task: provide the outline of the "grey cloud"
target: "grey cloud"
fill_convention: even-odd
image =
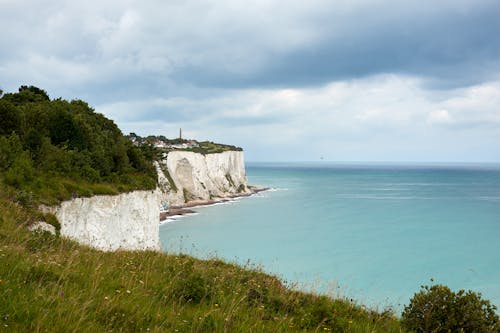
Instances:
[[[146,1],[120,0],[73,2],[58,0],[0,0],[0,89],[11,92],[23,84],[33,84],[47,90],[51,97],[80,98],[115,120],[125,130],[145,134],[176,133],[181,126],[198,137],[241,145],[255,151],[249,155],[255,159],[305,159],[329,153],[339,159],[366,159],[379,154],[384,159],[404,158],[403,152],[412,147],[421,151],[417,159],[433,158],[448,150],[466,155],[482,144],[498,157],[498,96],[500,77],[500,2],[496,0],[441,0],[431,4],[420,1],[348,0],[230,1]],[[431,147],[442,135],[447,136],[446,149]],[[411,144],[399,142],[397,135],[411,137]],[[463,150],[461,141],[472,142],[469,150]],[[485,151],[479,159],[488,160],[494,159]],[[435,111],[433,123],[425,120]],[[391,144],[395,147],[392,151],[381,151]],[[431,140],[422,135],[428,132],[434,135]]]
[[[248,3],[211,1],[202,3],[196,1],[139,3],[132,1],[117,1],[74,3],[48,0],[30,4],[7,0],[0,4],[0,29],[8,32],[1,35],[0,74],[9,82],[1,82],[5,86],[36,82],[47,88],[73,95],[88,91],[95,99],[94,104],[125,98],[180,95],[186,87],[237,89],[252,87],[290,87],[315,86],[334,81],[368,76],[383,73],[399,73],[426,77],[430,87],[464,86],[491,79],[500,72],[500,41],[497,37],[500,27],[500,2],[485,0],[446,0],[432,5],[414,1],[391,2],[381,1],[290,1],[286,4],[270,1]],[[88,76],[81,78],[81,73],[50,68],[50,72],[30,60],[37,57],[54,59],[71,67],[84,69]],[[12,83],[19,74],[12,64],[24,64],[22,82]]]
[[[496,78],[500,70],[500,41],[497,37],[500,30],[500,2],[466,2],[460,10],[460,4],[425,10],[421,8],[403,9],[408,2],[399,4],[399,8],[393,8],[394,4],[380,5],[374,8],[369,6],[347,17],[341,17],[335,14],[335,6],[326,9],[325,15],[317,22],[322,25],[319,40],[298,49],[286,50],[277,54],[268,54],[265,64],[255,72],[242,75],[226,71],[221,65],[206,69],[199,67],[181,69],[175,74],[180,78],[196,82],[201,85],[240,86],[303,86],[323,84],[331,81],[362,77],[382,73],[398,73],[415,75],[427,78],[432,86],[439,87],[469,85]]]
[[[224,127],[228,126],[247,127],[252,127],[258,125],[270,125],[284,123],[283,118],[277,115],[273,115],[269,114],[270,115],[256,116],[253,117],[247,116],[230,117],[224,116],[220,116],[212,120],[212,122]]]

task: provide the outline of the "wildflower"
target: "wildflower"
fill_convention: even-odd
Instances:
[[[104,298],[105,300],[109,300],[109,297],[105,296]]]
[[[130,290],[126,290],[127,295],[128,294],[131,294],[131,291]]]
[[[217,303],[215,303],[214,306],[217,307],[220,305]]]
[[[58,294],[61,296],[64,296],[64,291],[62,291]]]

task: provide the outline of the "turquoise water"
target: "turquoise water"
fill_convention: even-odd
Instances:
[[[447,284],[454,289],[471,289],[480,292],[495,304],[500,306],[500,166],[358,166],[323,164],[253,164],[246,167],[249,183],[270,186],[273,190],[231,203],[195,209],[198,213],[160,226],[160,238],[164,249],[169,252],[183,252],[203,258],[215,255],[230,261],[245,263],[249,260],[288,281],[301,283],[301,287],[353,298],[360,303],[381,308],[391,306],[399,310],[422,285],[433,282]]]

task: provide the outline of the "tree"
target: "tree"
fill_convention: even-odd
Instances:
[[[5,171],[5,179],[9,185],[16,186],[29,182],[33,176],[33,169],[47,175],[69,177],[95,182],[101,181],[135,185],[139,183],[148,188],[152,187],[156,181],[156,174],[151,162],[153,155],[146,157],[141,149],[133,146],[113,121],[96,112],[85,102],[78,100],[69,102],[62,99],[50,100],[45,90],[32,86],[20,86],[19,92],[4,95],[0,100],[0,170]]]
[[[27,92],[32,94],[36,96],[41,100],[44,100],[49,101],[50,99],[46,91],[32,85],[28,86],[24,85],[18,89],[19,93],[23,93]]]
[[[34,103],[38,102],[49,101],[50,99],[47,93],[43,90],[34,86],[20,86],[18,93],[11,93],[5,94],[2,98],[7,100],[16,106],[28,103]]]
[[[0,99],[0,135],[8,135],[14,132],[18,132],[20,125],[20,118],[19,113],[15,106],[6,100]]]
[[[5,170],[9,168],[17,155],[18,157],[23,151],[22,143],[19,137],[16,133],[13,133],[9,136],[0,136],[0,170]]]
[[[26,183],[32,181],[35,173],[34,168],[30,157],[28,151],[23,151],[20,155],[16,156],[12,164],[5,174],[5,182],[8,184],[19,188]]]

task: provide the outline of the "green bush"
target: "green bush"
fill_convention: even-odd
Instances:
[[[0,100],[0,122],[3,126],[0,126],[0,135],[8,135],[19,130],[20,122],[20,117],[14,105],[9,102],[4,100]]]
[[[16,157],[13,162],[11,166],[5,174],[5,180],[7,184],[14,186],[19,187],[23,184],[32,180],[34,176],[34,168],[31,160],[27,152],[23,152],[21,155]]]
[[[481,294],[470,291],[459,290],[456,294],[446,286],[440,285],[423,286],[421,291],[417,292],[410,301],[410,305],[406,306],[402,314],[402,326],[409,330],[417,333],[432,332],[437,333],[458,332],[500,332],[500,323],[498,315],[495,314],[496,307],[487,300],[481,299]]]
[[[194,271],[190,271],[181,278],[175,281],[173,292],[173,297],[178,300],[184,303],[188,303],[197,304],[205,300],[210,299],[211,295],[211,287],[205,276],[198,272]]]
[[[69,101],[59,99],[51,100],[45,91],[33,86],[21,86],[18,93],[8,93],[0,97],[0,184],[19,190],[32,192],[42,200],[53,202],[76,196],[102,192],[108,194],[138,189],[151,189],[156,187],[157,177],[152,161],[140,148],[136,147],[125,137],[113,121],[96,112],[84,102],[79,100]],[[71,189],[64,185],[65,180],[70,180],[76,184]],[[91,188],[96,185],[95,192]],[[99,184],[105,187],[98,188]]]

